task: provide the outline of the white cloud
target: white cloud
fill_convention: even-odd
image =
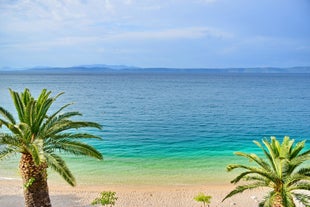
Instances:
[[[123,32],[111,33],[103,35],[85,36],[63,36],[52,38],[40,39],[36,39],[24,41],[21,40],[17,42],[5,43],[0,43],[2,48],[9,48],[14,49],[20,48],[21,50],[38,51],[45,51],[49,49],[72,47],[81,47],[85,46],[94,45],[94,47],[98,47],[107,43],[119,42],[124,41],[142,41],[157,40],[161,41],[183,39],[215,38],[230,38],[231,35],[217,30],[204,27],[190,27],[188,28],[182,28],[151,31],[147,31],[129,32],[127,31]]]
[[[144,31],[126,32],[110,35],[112,36],[106,36],[107,39],[118,40],[142,40],[155,39],[159,40],[180,39],[194,39],[206,37],[219,38],[228,38],[232,37],[232,34],[220,31],[212,28],[204,27],[187,27],[185,28],[164,29],[162,30]]]
[[[34,32],[48,30],[46,31],[65,29],[69,26],[72,28],[82,28],[98,21],[104,21],[109,19],[114,11],[114,7],[109,0],[102,1],[98,0],[84,2],[76,0],[46,0],[42,1],[36,0],[28,1],[30,0],[21,0],[8,4],[0,4],[0,17],[7,21],[1,21],[0,24],[11,31],[25,32],[34,31]]]
[[[153,38],[158,39],[162,38],[166,39],[171,38],[194,38],[201,37],[205,35],[216,36],[226,36],[228,35],[213,29],[202,27],[192,27],[161,30],[161,25],[149,25],[154,20],[154,16],[148,16],[144,19],[139,16],[139,12],[149,14],[151,9],[156,15],[160,15],[159,10],[168,3],[164,1],[155,1],[151,0],[139,2],[132,0],[94,0],[90,1],[74,0],[20,0],[13,3],[7,3],[0,4],[0,19],[5,19],[5,21],[0,21],[0,26],[4,32],[19,34],[22,36],[48,36],[52,35],[57,36],[66,36],[78,33],[84,35],[101,35],[105,33],[120,33],[113,36],[124,39],[126,35],[128,39],[141,38],[148,39]],[[136,26],[138,31],[128,30],[128,27]],[[151,31],[145,27],[152,27],[154,31]],[[125,30],[123,26],[128,26]],[[168,1],[173,2],[173,0]]]
[[[209,4],[217,2],[219,0],[197,0],[197,2],[207,4]]]
[[[72,36],[68,36],[66,37],[62,37],[54,39],[44,40],[31,41],[2,44],[0,43],[2,48],[13,49],[23,50],[28,51],[45,51],[50,49],[61,48],[70,47],[74,47],[92,44],[101,40],[97,37],[88,37]]]
[[[128,5],[132,4],[133,2],[133,0],[125,0],[124,3]]]

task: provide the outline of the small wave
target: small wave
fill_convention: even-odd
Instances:
[[[18,180],[16,178],[4,177],[0,177],[0,180]]]

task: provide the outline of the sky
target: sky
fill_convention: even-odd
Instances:
[[[144,67],[197,68],[267,67],[279,67],[310,66],[310,0],[0,0],[0,68],[20,68],[42,66],[66,67],[80,65],[100,64],[121,65]]]

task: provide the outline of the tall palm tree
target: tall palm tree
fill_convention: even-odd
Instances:
[[[62,176],[73,187],[76,183],[75,179],[64,161],[56,152],[67,152],[76,155],[83,155],[93,157],[98,159],[102,159],[101,153],[91,146],[81,142],[81,139],[89,138],[102,139],[99,137],[88,133],[84,133],[76,130],[81,128],[90,127],[101,129],[100,125],[94,122],[76,121],[71,118],[81,115],[79,112],[63,112],[70,104],[64,105],[54,113],[48,114],[50,107],[62,93],[51,98],[51,91],[43,90],[36,100],[27,88],[20,94],[10,89],[10,93],[12,97],[18,116],[19,122],[17,122],[11,113],[0,106],[0,126],[5,126],[12,133],[0,133],[0,159],[16,154],[21,154],[19,167],[23,182],[24,187],[25,207],[50,207],[51,205],[48,191],[47,178],[47,168],[50,167]]]
[[[230,182],[235,184],[242,180],[245,181],[250,181],[251,183],[238,186],[225,197],[222,201],[236,194],[241,193],[246,190],[262,187],[266,187],[272,189],[260,204],[261,207],[296,207],[296,201],[300,202],[305,206],[310,206],[310,169],[309,165],[310,155],[310,150],[303,152],[302,151],[305,145],[305,141],[299,142],[294,146],[294,140],[286,136],[285,136],[281,144],[275,137],[271,137],[270,143],[267,139],[263,139],[264,148],[259,142],[255,141],[254,142],[263,152],[265,156],[264,159],[253,153],[249,154],[241,152],[235,152],[236,155],[246,158],[250,161],[254,162],[257,166],[249,166],[238,164],[232,164],[227,166],[227,170],[231,171],[238,168],[243,170],[243,172]]]

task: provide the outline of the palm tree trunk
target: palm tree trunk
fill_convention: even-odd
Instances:
[[[22,154],[19,167],[23,182],[24,187],[24,191],[25,207],[51,207],[51,204],[48,190],[47,179],[47,165],[44,163],[38,166],[36,166],[30,154]]]
[[[273,201],[272,207],[284,207],[282,198],[280,194],[276,194],[278,195],[275,195],[275,197]]]

